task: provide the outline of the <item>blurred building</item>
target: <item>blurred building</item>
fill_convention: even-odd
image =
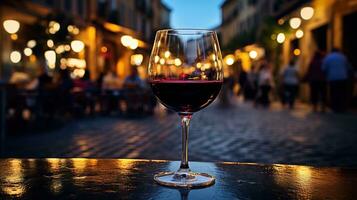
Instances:
[[[222,23],[220,27],[221,38],[223,46],[227,46],[231,41],[236,39],[245,35],[249,36],[251,41],[254,41],[255,37],[259,32],[260,26],[265,17],[271,15],[273,11],[273,0],[226,0],[221,6],[222,19]],[[249,38],[246,39],[249,40]]]
[[[309,63],[315,51],[320,50],[328,52],[334,47],[340,48],[347,56],[355,70],[357,66],[357,58],[355,55],[357,51],[357,30],[354,26],[357,16],[357,0],[291,0],[287,1],[279,0],[227,0],[221,5],[222,15],[222,23],[219,29],[223,49],[233,54],[238,50],[245,50],[246,46],[257,45],[261,45],[262,37],[266,37],[271,42],[262,45],[270,45],[265,47],[271,57],[270,59],[279,70],[287,64],[291,59],[295,59],[299,65],[299,69],[302,76],[306,71]],[[307,86],[302,85],[302,97],[307,98]],[[269,31],[262,32],[263,25],[268,26]],[[273,24],[267,24],[267,19],[273,20]]]
[[[287,9],[287,7],[281,9],[281,14],[276,16],[281,19],[288,21],[293,17],[297,17],[301,19],[301,24],[287,36],[283,44],[283,51],[282,60],[283,64],[287,63],[292,57],[296,56],[298,59],[303,71],[305,70],[315,51],[320,50],[328,52],[334,47],[340,48],[347,56],[354,67],[357,67],[357,60],[355,55],[357,51],[357,29],[354,28],[355,21],[357,20],[357,0],[313,0],[304,4],[296,6],[291,9]],[[309,19],[306,20],[302,19],[302,9],[307,6],[313,8],[313,16]],[[301,30],[303,34],[301,37],[295,33]],[[299,49],[300,54],[296,55],[296,51],[293,51]]]
[[[223,50],[230,53],[229,57],[235,56],[235,61],[239,61],[239,65],[246,71],[250,70],[253,60],[259,59],[265,55],[264,49],[256,43],[257,38],[261,33],[263,23],[266,17],[271,16],[273,12],[273,0],[226,0],[221,6],[222,22],[218,30]],[[231,68],[241,68],[234,63]],[[230,58],[227,57],[226,60]]]
[[[286,65],[291,59],[296,59],[299,66],[300,71],[302,75],[306,73],[309,64],[315,52],[318,50],[328,53],[335,47],[341,49],[346,55],[355,71],[357,68],[357,60],[356,56],[357,48],[357,29],[354,28],[357,18],[357,0],[312,0],[310,1],[290,1],[287,3],[281,5],[275,15],[276,19],[284,21],[289,24],[291,30],[285,34],[286,36],[282,44],[281,65],[282,66]],[[307,89],[307,85],[302,85],[301,95],[304,99],[308,97]],[[294,18],[299,19],[296,27],[292,28],[294,24],[292,20]],[[355,91],[354,97],[357,95]]]
[[[39,64],[39,56],[31,55],[35,48],[28,45],[30,41],[35,41],[39,45],[45,46],[41,51],[55,51],[54,63],[56,67],[77,67],[81,70],[89,69],[92,78],[96,79],[102,72],[115,67],[118,74],[123,77],[127,75],[132,64],[138,66],[140,71],[145,75],[145,62],[148,58],[151,43],[156,30],[162,28],[167,28],[169,24],[170,9],[158,0],[88,0],[21,0],[17,1],[3,0],[0,4],[0,20],[2,24],[0,31],[0,39],[2,44],[0,48],[2,74],[6,74],[6,69],[15,65],[31,66]],[[20,25],[16,33],[10,33],[5,29],[5,20],[14,20]],[[48,39],[47,44],[36,40],[42,33]],[[133,61],[132,54],[142,55],[134,57],[141,60]],[[10,28],[17,25],[12,23],[6,24]],[[20,56],[19,61],[11,55]],[[46,30],[40,29],[47,26]],[[80,42],[71,43],[75,40]],[[15,50],[18,53],[12,54]],[[84,73],[77,73],[78,76]],[[71,50],[67,51],[70,46]]]

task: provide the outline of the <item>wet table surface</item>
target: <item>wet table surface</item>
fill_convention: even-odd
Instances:
[[[210,187],[199,189],[173,189],[157,185],[153,180],[153,175],[158,172],[176,170],[180,162],[145,160],[117,159],[85,159],[81,158],[71,159],[0,159],[0,199],[124,199],[247,199],[357,199],[357,169],[337,168],[319,168],[304,166],[282,165],[265,165],[241,163],[223,163],[191,162],[192,171],[205,172],[216,176],[216,184]]]

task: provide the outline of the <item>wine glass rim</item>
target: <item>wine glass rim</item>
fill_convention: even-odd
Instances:
[[[164,33],[166,32],[167,34],[174,35],[180,34],[185,35],[194,35],[211,34],[215,34],[216,32],[214,30],[206,29],[187,28],[180,28],[178,29],[162,29],[157,31],[157,33]]]

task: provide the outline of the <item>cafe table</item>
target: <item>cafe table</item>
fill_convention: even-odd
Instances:
[[[191,169],[198,172],[205,172],[215,176],[216,181],[213,186],[195,189],[179,189],[160,186],[154,182],[153,175],[159,172],[176,170],[180,162],[172,161],[125,159],[103,159],[69,158],[63,159],[49,158],[47,159],[0,159],[0,199],[97,199],[197,199],[201,200],[216,199],[322,199],[341,199],[357,199],[357,169],[348,168],[320,167],[275,164],[269,165],[250,163],[224,162],[217,163],[209,162],[190,162]]]

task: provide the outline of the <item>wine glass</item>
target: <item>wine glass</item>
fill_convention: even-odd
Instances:
[[[191,188],[208,186],[214,184],[215,178],[205,173],[197,173],[191,172],[188,163],[188,133],[190,120],[193,113],[199,111],[207,106],[215,99],[219,92],[223,83],[222,58],[218,40],[215,32],[208,30],[178,29],[169,29],[165,30],[159,30],[156,34],[155,40],[149,62],[148,72],[150,85],[155,95],[161,103],[169,109],[177,112],[181,119],[182,133],[182,157],[180,167],[177,172],[162,172],[154,176],[154,180],[158,183],[165,186]]]

